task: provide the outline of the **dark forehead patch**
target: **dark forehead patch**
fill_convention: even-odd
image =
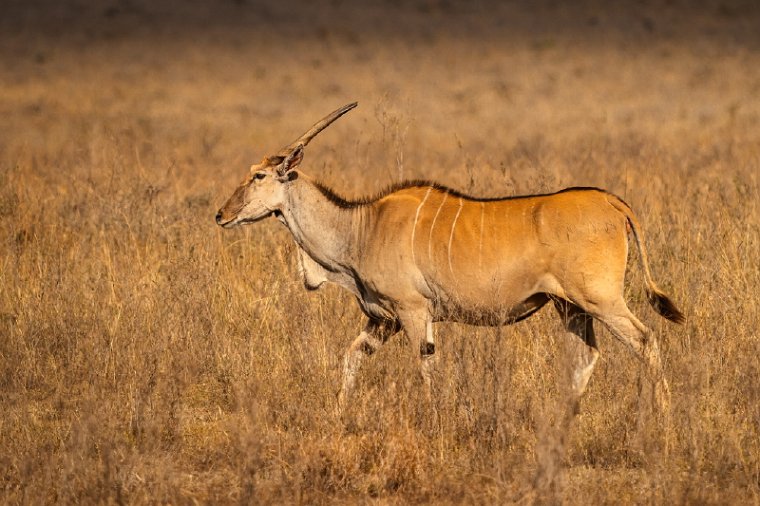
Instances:
[[[263,161],[262,162],[263,165],[270,166],[275,166],[279,165],[284,161],[285,157],[277,155],[273,156],[271,156],[265,157]]]

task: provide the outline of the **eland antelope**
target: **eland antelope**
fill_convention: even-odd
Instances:
[[[358,104],[351,103],[326,116],[292,144],[252,166],[249,173],[216,215],[216,222],[225,229],[274,216],[289,229],[298,247],[299,269],[307,289],[316,289],[325,282],[334,282],[353,293],[368,320],[345,354],[339,406],[343,405],[353,385],[362,358],[373,353],[394,334],[403,329],[420,352],[419,360],[423,377],[430,385],[430,368],[435,351],[432,324],[439,321],[455,321],[478,325],[505,325],[523,320],[551,301],[561,317],[568,338],[576,343],[571,388],[578,399],[583,393],[599,355],[592,320],[600,321],[641,359],[655,385],[656,400],[663,406],[669,398],[656,338],[629,310],[623,296],[630,232],[637,242],[648,301],[660,315],[676,323],[684,322],[683,315],[653,281],[639,222],[629,206],[616,196],[598,188],[570,188],[550,194],[488,199],[471,197],[435,183],[416,181],[397,185],[372,198],[346,200],[299,170],[305,147],[318,133]]]

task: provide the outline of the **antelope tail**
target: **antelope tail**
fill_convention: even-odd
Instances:
[[[665,318],[676,323],[681,324],[685,323],[685,317],[665,293],[661,291],[654,281],[649,266],[648,256],[640,225],[631,208],[624,202],[615,196],[611,196],[609,202],[618,210],[625,215],[634,237],[637,245],[645,279],[645,288],[648,301],[655,311]]]

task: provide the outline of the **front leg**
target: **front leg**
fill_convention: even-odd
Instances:
[[[355,377],[363,358],[372,354],[393,335],[400,330],[399,321],[381,320],[370,318],[360,334],[349,347],[344,356],[342,386],[341,390],[338,396],[338,409],[342,412],[355,384]]]
[[[420,311],[418,312],[402,314],[400,317],[402,325],[413,346],[419,346],[419,359],[420,371],[430,396],[432,383],[432,373],[435,363],[435,345],[432,324],[432,319],[430,315],[427,311]]]

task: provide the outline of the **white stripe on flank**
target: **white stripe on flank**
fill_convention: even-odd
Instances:
[[[481,202],[481,212],[480,229],[479,252],[478,262],[479,268],[482,267],[482,258],[483,240],[484,218],[484,202]]]
[[[452,242],[454,234],[455,226],[462,209],[463,205],[463,201],[461,197],[459,199],[459,207],[457,212],[453,221],[448,244],[448,261],[451,274],[453,275],[453,270],[451,258],[451,250]]]
[[[429,233],[429,242],[428,246],[429,260],[433,261],[432,260],[432,236],[434,227],[440,212],[448,196],[448,193],[444,193],[444,195],[440,205],[432,222]]]
[[[412,259],[415,266],[416,266],[415,251],[415,247],[414,245],[416,229],[421,209],[425,203],[432,189],[433,188],[429,187],[423,199],[419,205],[416,211],[415,219],[413,227],[411,242],[412,244]]]

